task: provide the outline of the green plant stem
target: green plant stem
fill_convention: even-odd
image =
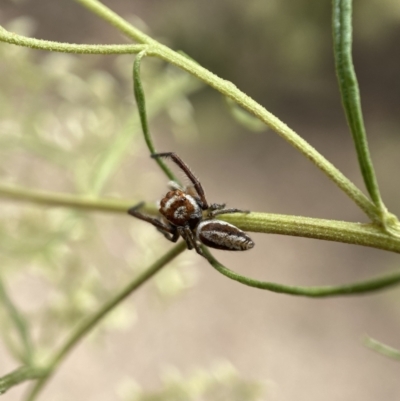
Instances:
[[[139,54],[135,58],[133,69],[133,76],[134,94],[136,101],[140,118],[142,129],[143,135],[147,146],[151,154],[157,153],[150,134],[149,129],[146,110],[146,103],[145,96],[141,80],[140,73],[140,68],[142,59],[146,54],[145,50]],[[161,158],[156,158],[156,162],[169,179],[173,181],[178,182],[176,178],[172,172],[164,162]]]
[[[11,388],[25,381],[38,379],[46,375],[48,373],[45,369],[38,367],[23,366],[4,376],[0,378],[0,396],[6,392]]]
[[[352,199],[357,203],[360,207],[373,221],[377,221],[377,212],[375,207],[365,195],[345,176],[331,163],[314,148],[290,128],[262,106],[241,91],[234,85],[230,82],[222,79],[200,66],[196,63],[170,50],[159,50],[158,47],[154,54],[165,60],[170,62],[196,76],[224,95],[233,100],[250,113],[257,117],[295,148],[310,160],[330,178]],[[149,49],[149,54],[152,54],[153,49]]]
[[[182,55],[172,50],[139,31],[102,4],[94,0],[75,0],[93,12],[113,25],[131,38],[143,43],[139,45],[82,45],[68,44],[28,38],[8,32],[4,28],[0,28],[0,40],[17,45],[51,51],[91,54],[107,54],[138,53],[146,49],[147,55],[158,57],[188,72],[209,85],[234,101],[239,105],[262,121],[303,154],[334,181],[350,198],[354,200],[365,213],[374,221],[380,221],[380,212],[375,206],[355,185],[308,143],[270,112],[246,95],[230,82],[220,78],[189,58]]]
[[[235,225],[245,231],[296,236],[326,240],[366,246],[385,250],[393,252],[400,253],[400,238],[388,235],[379,225],[346,222],[305,217],[252,212],[248,214],[238,214],[222,215],[218,217]],[[29,190],[23,188],[0,185],[0,198],[51,206],[58,207],[65,207],[95,212],[124,213],[139,200],[133,201],[78,196],[67,194],[51,193],[43,191]],[[146,204],[143,209],[145,213],[157,215],[156,205]]]
[[[373,350],[385,356],[400,362],[400,350],[391,347],[387,345],[368,336],[366,336],[363,340],[364,345]]]
[[[106,6],[100,2],[96,0],[74,0],[75,2],[80,4],[89,10],[94,14],[106,21],[130,38],[140,43],[153,44],[158,44],[158,42],[153,39],[149,36],[145,34],[138,29],[134,27],[124,19],[111,10]]]
[[[25,47],[50,51],[79,54],[136,54],[143,50],[148,46],[144,45],[134,45],[130,44],[124,45],[119,44],[107,45],[98,45],[76,44],[63,43],[38,39],[30,38],[10,32],[0,26],[0,41],[7,43]]]
[[[13,187],[0,184],[0,197],[3,198],[26,202],[31,202],[37,204],[51,206],[65,207],[83,210],[99,211],[103,212],[120,213],[126,213],[127,209],[139,201],[132,201],[112,199],[100,199],[96,197],[85,197],[62,193],[57,193],[27,189],[19,187]]]
[[[381,213],[382,222],[384,222],[387,211],[382,201],[372,161],[369,150],[362,112],[359,88],[357,79],[352,59],[352,0],[333,0],[333,32],[334,50],[336,70],[343,105],[355,145],[359,163],[364,181],[372,200],[379,209]]]
[[[400,271],[394,272],[371,279],[354,283],[336,286],[318,286],[310,287],[292,286],[271,282],[260,281],[238,274],[227,268],[217,261],[205,247],[203,247],[204,254],[209,262],[218,272],[231,279],[251,287],[270,291],[278,293],[282,293],[291,295],[318,298],[327,297],[349,295],[355,295],[366,294],[386,288],[400,283]]]
[[[379,224],[367,223],[358,223],[333,220],[319,219],[307,217],[253,212],[249,214],[230,214],[217,216],[222,220],[232,223],[241,229],[245,231],[296,236],[339,242],[372,247],[398,253],[400,252],[400,238],[387,234]]]
[[[7,292],[1,276],[0,277],[0,301],[4,307],[8,312],[8,314],[18,334],[23,348],[23,352],[21,354],[23,358],[23,362],[27,365],[31,365],[33,356],[33,350],[32,343],[28,326],[26,321],[24,317],[17,308],[9,296]]]
[[[78,325],[65,342],[53,356],[47,366],[46,374],[39,379],[27,396],[26,401],[33,401],[42,389],[60,363],[64,360],[67,355],[77,344],[87,334],[94,328],[99,321],[103,318],[112,310],[167,264],[171,261],[186,249],[186,243],[182,241],[174,247],[152,265],[135,278],[112,298],[101,307],[98,311]]]
[[[302,153],[327,175],[375,222],[380,222],[380,212],[372,202],[345,176],[331,163],[326,159],[315,149],[279,119],[251,98],[238,89],[234,84],[219,77],[202,67],[198,63],[183,55],[168,48],[133,27],[115,13],[96,0],[75,0],[114,26],[129,37],[149,46],[146,50],[146,55],[158,57],[188,72],[212,87],[235,102],[262,121],[295,148]]]

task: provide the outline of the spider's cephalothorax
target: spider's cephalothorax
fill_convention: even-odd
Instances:
[[[202,209],[198,201],[192,196],[179,189],[175,189],[168,192],[164,198],[160,202],[160,206],[159,211],[169,222],[175,226],[180,226],[189,225],[190,229],[195,229],[201,220],[202,218]]]
[[[203,254],[200,245],[201,243],[210,247],[223,250],[242,251],[254,248],[254,243],[247,234],[232,224],[215,219],[216,215],[230,213],[247,213],[238,209],[226,209],[224,204],[216,204],[208,205],[202,185],[189,168],[174,152],[153,154],[153,158],[168,157],[181,168],[193,185],[184,189],[174,182],[170,182],[170,190],[160,202],[160,211],[162,219],[154,218],[140,213],[139,209],[143,206],[143,202],[129,209],[128,214],[153,224],[168,240],[175,242],[181,237],[186,241],[188,249],[194,249],[201,255]]]

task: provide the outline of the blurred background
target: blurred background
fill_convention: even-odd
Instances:
[[[291,297],[248,288],[219,275],[193,251],[183,254],[119,307],[70,354],[39,399],[56,401],[233,400],[392,400],[400,398],[399,364],[364,348],[361,340],[367,334],[400,349],[399,292],[396,288],[372,295],[318,300]],[[33,189],[155,202],[165,193],[167,180],[150,159],[142,138],[132,94],[132,56],[79,56],[41,52],[0,43],[0,182]],[[363,189],[350,134],[342,111],[333,64],[331,32],[331,2],[274,0],[222,1],[184,0],[110,0],[104,3],[147,33],[176,50],[181,50],[210,70],[233,83],[284,121]],[[227,202],[229,206],[263,212],[290,214],[364,222],[367,218],[320,171],[277,136],[229,105],[218,93],[159,60],[147,59],[141,64],[152,130],[158,151],[176,151],[198,175],[211,202]],[[46,355],[64,340],[76,322],[93,311],[134,276],[172,246],[151,226],[125,216],[43,207],[0,200],[0,277],[10,297],[27,317],[39,356]],[[396,0],[373,0],[354,4],[354,60],[361,90],[363,110],[372,154],[385,203],[393,213],[400,215],[399,166],[400,51],[400,3]],[[237,272],[262,280],[301,285],[339,284],[361,279],[399,267],[399,257],[379,250],[299,238],[252,234],[257,246],[252,251],[237,254],[214,252],[221,262]],[[128,43],[118,32],[71,0],[1,0],[0,24],[9,30],[42,39],[74,43]],[[0,309],[2,343],[0,347],[0,377],[20,365],[15,337],[7,311]],[[1,400],[20,400],[27,389],[27,383],[10,390]]]

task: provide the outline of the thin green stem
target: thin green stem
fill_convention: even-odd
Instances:
[[[146,103],[145,96],[141,80],[140,69],[142,59],[146,54],[145,50],[139,54],[135,58],[133,69],[133,76],[134,94],[136,101],[140,118],[142,129],[143,135],[147,146],[151,154],[157,153],[154,146],[149,130],[146,109]],[[178,182],[176,178],[172,172],[164,162],[161,158],[157,158],[156,161],[159,166],[169,179],[173,181]]]
[[[33,190],[29,190],[25,188],[0,185],[0,197],[6,199],[10,199],[18,201],[29,202],[42,205],[65,207],[77,209],[116,213],[126,213],[129,208],[138,201],[131,201],[112,199],[100,199],[96,197],[85,197],[68,194]]]
[[[245,94],[230,82],[220,78],[189,59],[169,50],[161,49],[152,47],[148,53],[155,55],[183,69],[196,76],[221,93],[234,101],[250,113],[258,118],[284,139],[292,146],[299,151],[310,160],[344,191],[349,197],[355,201],[366,214],[374,221],[378,220],[376,207],[372,203],[358,188],[331,163],[314,148],[284,123],[254,100]]]
[[[124,19],[97,0],[73,0],[80,4],[89,10],[94,14],[106,21],[119,30],[128,37],[140,43],[149,44],[157,44],[158,42],[153,39],[149,36],[145,34],[138,29],[134,27]]]
[[[373,221],[380,221],[380,214],[375,207],[355,185],[310,145],[297,134],[272,114],[229,82],[218,77],[202,67],[197,63],[159,43],[132,26],[105,6],[97,1],[93,0],[75,0],[102,18],[109,22],[128,36],[146,44],[151,45],[151,49],[144,45],[76,45],[32,39],[10,33],[1,28],[0,33],[0,39],[6,42],[45,50],[67,52],[91,54],[138,53],[148,48],[147,54],[159,57],[185,70],[216,89],[262,121],[313,162],[319,168],[323,171],[352,199],[356,202]]]
[[[87,334],[93,329],[100,320],[104,318],[107,314],[124,300],[154,275],[163,267],[171,261],[186,249],[186,243],[182,241],[148,268],[136,277],[112,298],[101,307],[98,311],[78,325],[65,342],[54,355],[48,365],[47,374],[41,377],[28,394],[26,401],[33,401],[40,392],[58,366],[65,358],[68,354],[83,338]]]
[[[296,236],[339,242],[372,247],[398,253],[400,253],[400,238],[390,235],[383,230],[380,224],[368,223],[370,224],[338,221],[306,217],[253,212],[249,214],[233,214],[217,216],[221,219],[231,223],[245,231],[273,234]]]
[[[373,350],[385,356],[400,362],[400,350],[394,348],[387,345],[368,336],[366,336],[363,340],[364,345]]]
[[[38,379],[45,376],[48,373],[45,369],[37,367],[23,366],[4,376],[0,378],[0,396],[6,392],[11,388],[25,381]]]
[[[103,54],[107,55],[112,54],[136,54],[148,47],[145,45],[134,45],[130,44],[126,45],[115,44],[111,45],[98,45],[76,44],[63,43],[38,39],[30,38],[10,32],[1,27],[0,28],[0,41],[11,44],[26,47],[43,50],[79,54]]]
[[[333,0],[333,35],[336,70],[343,105],[355,145],[359,163],[364,181],[371,198],[380,211],[382,222],[384,222],[387,211],[382,201],[369,149],[362,113],[360,95],[358,83],[352,59],[352,0]]]
[[[150,45],[146,50],[146,54],[150,56],[156,56],[188,72],[199,79],[234,101],[243,108],[263,122],[309,159],[331,179],[340,188],[375,222],[380,222],[380,212],[372,202],[345,176],[331,163],[301,137],[275,116],[251,98],[237,88],[234,84],[219,77],[204,68],[196,62],[185,56],[168,48],[133,27],[115,13],[96,0],[75,0],[98,15],[101,18],[107,21],[129,37]]]
[[[274,292],[287,294],[291,295],[317,298],[347,295],[355,295],[366,294],[386,288],[400,283],[400,270],[368,280],[337,286],[320,286],[310,287],[292,286],[271,282],[260,281],[244,276],[238,274],[227,268],[217,261],[205,247],[203,247],[204,254],[209,262],[218,272],[231,279],[251,287]]]
[[[21,342],[23,348],[23,352],[21,354],[23,358],[23,362],[29,366],[32,362],[33,354],[33,350],[32,343],[29,330],[28,325],[24,317],[17,308],[9,296],[7,292],[1,276],[0,277],[0,300],[2,304],[7,311],[10,318],[17,332]]]
[[[319,239],[366,246],[385,250],[400,253],[400,238],[389,235],[381,229],[380,225],[355,223],[304,217],[252,212],[248,214],[232,214],[219,216],[220,220],[225,220],[246,231],[287,235]],[[134,204],[139,201],[132,201],[79,196],[68,194],[31,190],[23,188],[0,185],[0,198],[51,206],[72,208],[96,212],[125,213]],[[149,214],[157,214],[156,205],[146,204],[142,210]]]

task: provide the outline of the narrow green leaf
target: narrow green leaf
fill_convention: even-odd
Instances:
[[[365,184],[373,202],[380,212],[381,222],[385,224],[385,216],[387,211],[382,201],[372,161],[369,150],[362,112],[359,88],[357,79],[352,59],[352,0],[333,0],[333,33],[334,51],[336,71],[343,105],[355,145],[359,163]]]
[[[92,181],[91,193],[96,195],[100,193],[107,180],[117,169],[121,163],[130,146],[132,141],[140,130],[140,115],[135,111],[120,132],[110,145],[107,151],[102,154],[99,158],[94,170]],[[160,81],[160,85],[147,97],[147,103],[150,107],[148,108],[147,115],[150,119],[160,113],[167,108],[170,103],[198,90],[203,86],[201,82],[192,78],[189,74],[178,74],[173,77],[166,73]]]
[[[140,67],[142,58],[147,54],[143,51],[138,54],[135,58],[133,72],[134,94],[137,104],[144,137],[147,146],[151,154],[157,153],[154,146],[152,139],[150,135],[147,117],[146,108],[145,96],[141,80],[140,73]],[[164,172],[169,179],[173,181],[178,182],[171,170],[168,167],[161,158],[157,158],[156,161],[159,166]]]
[[[151,278],[167,264],[187,249],[185,241],[181,241],[165,254],[129,282],[118,292],[101,306],[97,311],[90,315],[79,324],[77,326],[70,335],[60,347],[52,356],[47,366],[46,374],[41,376],[37,382],[32,388],[26,397],[26,401],[34,401],[42,389],[59,365],[76,345],[112,310],[113,310],[123,301]]]

